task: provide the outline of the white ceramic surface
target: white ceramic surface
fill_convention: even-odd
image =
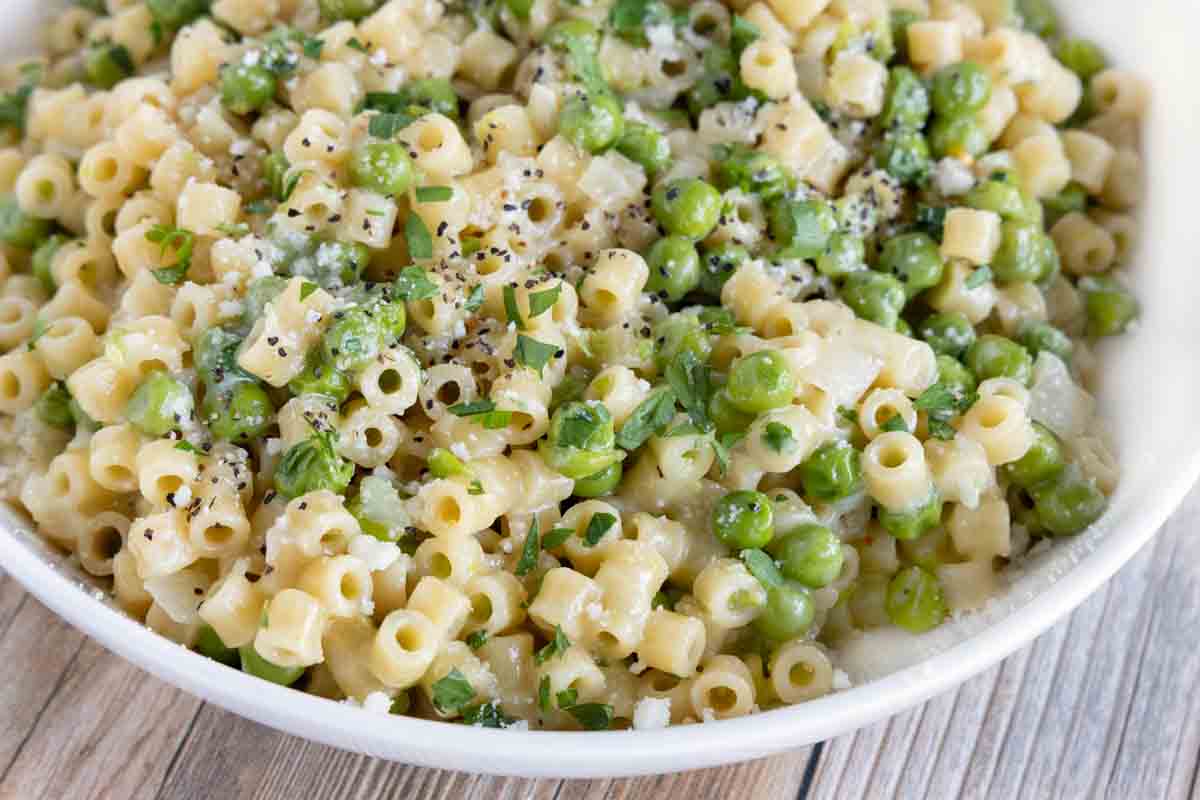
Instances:
[[[1200,181],[1200,49],[1195,42],[1200,14],[1193,4],[1169,0],[1064,0],[1059,7],[1074,31],[1100,40],[1117,64],[1136,70],[1154,82],[1154,104],[1145,133],[1148,193],[1136,270],[1144,320],[1134,334],[1107,344],[1101,406],[1114,431],[1124,475],[1109,512],[1094,529],[1025,566],[1004,595],[983,611],[920,638],[880,635],[854,649],[855,688],[805,704],[740,719],[647,732],[566,733],[497,731],[377,714],[265,683],[210,661],[160,637],[113,609],[63,558],[44,547],[19,518],[0,507],[0,565],[52,609],[115,652],[161,678],[232,711],[284,731],[340,747],[409,763],[478,772],[585,777],[676,771],[759,757],[838,735],[886,717],[951,688],[1024,645],[1070,611],[1122,566],[1157,530],[1200,474],[1200,429],[1194,408],[1200,393],[1200,283],[1194,273],[1200,247],[1195,195]],[[5,0],[0,40],[9,53],[27,51],[36,19],[47,12],[45,0]],[[1123,641],[1102,641],[1103,647],[1120,648]]]

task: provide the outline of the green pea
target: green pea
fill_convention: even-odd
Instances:
[[[663,371],[685,351],[690,351],[702,362],[707,362],[711,353],[711,343],[697,315],[690,313],[670,314],[654,325],[652,333],[655,346],[655,362],[660,372]]]
[[[275,664],[262,657],[255,649],[252,643],[243,646],[238,649],[242,671],[255,677],[283,686],[290,686],[300,679],[305,671],[305,667],[283,667]]]
[[[547,435],[539,444],[539,451],[547,465],[569,478],[579,480],[595,475],[622,459],[623,454],[615,449],[615,431],[611,415],[603,403],[594,402],[569,402],[560,407],[553,415]]]
[[[969,156],[978,157],[986,153],[990,144],[988,137],[978,121],[972,116],[959,116],[957,117],[937,117],[931,127],[928,136],[930,148],[936,158]]]
[[[902,128],[888,133],[877,143],[874,153],[876,164],[903,184],[910,186],[919,186],[925,183],[933,166],[928,143],[921,131],[917,129]]]
[[[981,210],[991,211],[999,215],[1005,220],[1040,224],[1040,220],[1035,218],[1033,207],[1017,185],[1006,180],[1000,180],[992,178],[979,183],[966,194],[964,200],[967,206]]]
[[[1097,520],[1104,512],[1107,506],[1107,498],[1096,487],[1092,481],[1082,478],[1075,469],[1065,470],[1052,482],[1040,486],[1032,492],[1037,516],[1043,527],[1054,536],[1069,536],[1080,532]]]
[[[403,194],[413,185],[417,177],[416,170],[411,158],[404,147],[398,143],[390,142],[368,142],[357,147],[352,154],[349,165],[350,177],[354,185],[383,195],[394,196]]]
[[[973,62],[965,61],[943,67],[934,75],[931,95],[932,107],[937,114],[947,118],[973,114],[981,110],[991,97],[991,80],[983,68]]]
[[[267,67],[237,63],[221,69],[220,84],[222,104],[234,114],[244,115],[265,109],[274,99],[277,87],[275,75]]]
[[[741,145],[718,145],[714,150],[713,166],[715,183],[721,191],[737,188],[766,200],[770,200],[780,196],[787,191],[790,180],[788,172],[778,160],[770,154]]]
[[[715,247],[705,249],[700,264],[700,289],[705,293],[715,298],[720,298],[724,284],[738,269],[751,258],[745,247],[730,243],[724,243]]]
[[[191,391],[185,384],[163,371],[157,371],[149,374],[136,389],[126,404],[125,415],[131,424],[150,436],[162,436],[172,431],[180,430],[182,425],[192,417],[194,407]]]
[[[849,233],[835,232],[829,238],[825,247],[816,257],[816,267],[821,274],[834,278],[846,277],[853,273],[865,271],[865,245],[862,238]]]
[[[1008,338],[993,334],[985,334],[977,339],[967,351],[966,364],[980,381],[996,377],[1005,377],[1014,379],[1025,385],[1029,385],[1032,375],[1032,358],[1025,348]]]
[[[337,494],[344,493],[355,473],[355,465],[341,457],[334,448],[332,433],[314,435],[293,445],[285,451],[276,467],[273,478],[276,490],[288,500],[318,490],[329,490]]]
[[[678,236],[668,236],[656,241],[646,256],[650,274],[645,290],[659,294],[671,302],[677,302],[700,284],[700,258],[691,239]]]
[[[593,498],[611,495],[619,484],[623,473],[622,462],[616,462],[597,473],[575,481],[574,485],[573,494],[580,497]]]
[[[933,573],[939,565],[956,562],[961,559],[954,550],[953,541],[945,527],[937,527],[912,540],[897,540],[897,547],[902,559],[909,564],[915,564]]]
[[[709,46],[704,52],[702,58],[703,72],[701,76],[686,93],[685,99],[690,114],[697,118],[702,111],[725,100],[740,100],[749,96],[749,91],[740,78],[738,61],[730,48],[719,46]]]
[[[1057,437],[1041,423],[1032,422],[1035,435],[1033,442],[1022,458],[1002,466],[1001,471],[1012,484],[1031,490],[1040,485],[1057,478],[1065,468],[1063,453]]]
[[[212,626],[205,622],[198,630],[194,647],[197,652],[211,659],[230,666],[237,667],[240,663],[237,649],[227,647]]]
[[[995,278],[1001,283],[1028,282],[1035,282],[1041,279],[1046,268],[1044,260],[1044,250],[1041,239],[1045,235],[1037,225],[1009,221],[1002,224],[1001,242],[992,260],[991,265]]]
[[[961,363],[953,357],[946,355],[938,355],[936,361],[938,372],[938,383],[959,397],[967,397],[973,393],[977,387],[976,377]]]
[[[334,22],[342,20],[348,20],[357,21],[371,14],[377,7],[377,0],[319,0],[318,4],[322,19],[329,22]]]
[[[136,69],[128,49],[123,46],[110,43],[101,43],[90,46],[84,53],[84,69],[88,82],[101,89],[109,89],[121,81],[133,75]]]
[[[837,229],[837,219],[832,205],[819,198],[814,197],[802,200],[781,198],[770,205],[768,220],[770,237],[781,247],[793,252],[798,258],[807,259],[817,258],[827,248],[830,238]]]
[[[1055,49],[1055,55],[1058,61],[1077,75],[1085,82],[1089,81],[1092,77],[1106,68],[1108,64],[1107,58],[1097,44],[1089,40],[1071,37],[1060,40]]]
[[[833,582],[841,572],[844,559],[841,541],[828,527],[810,522],[799,527],[774,540],[771,544],[771,553],[780,563],[781,570],[785,576],[812,588],[821,588]]]
[[[559,115],[558,127],[561,134],[577,147],[590,153],[599,153],[616,143],[624,132],[624,118],[620,102],[611,94],[604,92],[594,92],[587,94],[576,94],[568,98]]]
[[[667,167],[671,158],[671,149],[667,138],[652,126],[636,121],[626,121],[623,132],[617,141],[616,148],[618,152],[643,167],[648,176],[652,177]]]
[[[306,258],[294,263],[293,267],[303,263],[307,268],[311,265],[311,273],[306,275],[323,288],[333,290],[357,284],[370,261],[370,250],[361,242],[335,241],[320,241],[311,259]]]
[[[277,199],[281,199],[284,192],[285,184],[290,164],[283,153],[269,153],[261,160],[261,171],[263,179],[269,188],[271,196]]]
[[[617,0],[610,10],[608,21],[610,27],[617,35],[634,43],[643,45],[647,43],[645,31],[649,27],[672,24],[672,10],[660,0]]]
[[[754,622],[755,629],[768,640],[785,641],[804,635],[812,624],[815,614],[815,606],[808,588],[796,582],[786,582],[780,585],[768,587],[766,602]]]
[[[747,430],[754,421],[754,415],[741,411],[732,401],[727,390],[723,388],[712,395],[708,408],[710,417],[720,434],[733,433],[741,433]]]
[[[657,186],[652,193],[652,209],[656,219],[669,233],[697,240],[704,238],[715,226],[721,213],[722,197],[715,187],[698,178],[679,178]]]
[[[960,312],[934,314],[924,320],[918,328],[918,336],[932,348],[936,354],[960,358],[976,340],[976,331],[967,318]]]
[[[1070,213],[1075,212],[1082,213],[1087,209],[1088,201],[1088,191],[1078,182],[1072,181],[1057,194],[1042,200],[1041,204],[1045,212],[1047,226],[1051,227],[1060,219]]]
[[[910,25],[923,19],[922,15],[907,9],[892,9],[889,20],[895,49],[895,59],[904,62],[908,61],[907,33]]]
[[[145,5],[155,21],[168,30],[176,30],[203,15],[208,9],[208,0],[146,0]]]
[[[257,381],[239,380],[215,386],[209,385],[201,409],[201,415],[217,438],[233,442],[248,442],[265,434],[274,422],[275,408],[265,389]]]
[[[543,37],[543,43],[557,50],[568,51],[577,48],[593,53],[598,52],[600,41],[600,32],[593,24],[583,19],[573,18],[557,22],[548,29]]]
[[[1044,291],[1049,285],[1061,272],[1061,261],[1054,240],[1048,235],[1043,234],[1039,239],[1039,246],[1042,269],[1042,276],[1037,282],[1040,288]]]
[[[741,357],[732,365],[726,389],[733,405],[745,413],[758,413],[789,404],[795,393],[795,379],[784,356],[776,350],[763,350]]]
[[[763,548],[773,537],[773,509],[769,498],[761,492],[744,490],[727,493],[717,502],[712,514],[712,524],[714,532],[719,539],[733,549]]]
[[[378,327],[373,317],[364,308],[353,308],[339,314],[325,332],[321,340],[321,344],[324,360],[340,371],[357,372],[376,358],[380,350],[380,340]]]
[[[53,226],[52,221],[27,214],[21,210],[14,196],[6,195],[0,197],[0,241],[21,249],[32,250],[51,234]]]
[[[913,333],[911,325],[908,321],[903,318],[899,318],[896,323],[893,329],[896,332],[904,336],[911,338]]]
[[[1043,38],[1050,38],[1057,34],[1058,26],[1057,16],[1050,0],[1018,0],[1018,8],[1026,29]]]
[[[340,406],[348,397],[353,387],[352,382],[345,374],[325,361],[320,348],[313,348],[307,353],[304,369],[288,383],[288,389],[295,396],[310,394],[318,394],[330,397]]]
[[[1028,350],[1034,358],[1043,351],[1047,351],[1057,356],[1066,363],[1070,363],[1073,353],[1074,345],[1071,339],[1067,334],[1050,324],[1042,321],[1031,320],[1021,326],[1018,337],[1020,344]]]
[[[1109,276],[1089,276],[1080,280],[1078,286],[1083,293],[1087,320],[1087,333],[1091,336],[1108,336],[1122,333],[1138,317],[1139,309],[1137,301],[1130,292]]]
[[[890,70],[884,106],[878,121],[885,130],[891,131],[899,129],[918,131],[925,127],[930,113],[930,104],[929,93],[920,77],[911,68],[899,66]]]
[[[375,322],[381,347],[386,348],[399,344],[406,328],[407,316],[406,306],[402,300],[397,299],[389,301],[382,301],[370,306],[369,310]]]
[[[250,328],[261,316],[267,305],[280,295],[286,288],[289,280],[281,276],[270,275],[261,277],[251,281],[247,288],[243,304],[242,324]]]
[[[74,428],[75,420],[71,410],[72,397],[64,384],[60,382],[55,382],[40,396],[35,405],[35,412],[39,420],[49,426],[64,429]]]
[[[895,275],[904,285],[906,293],[910,298],[924,290],[940,283],[944,270],[944,264],[937,244],[931,237],[919,232],[895,236],[885,242],[879,257],[879,268]]]
[[[894,328],[907,301],[907,295],[903,284],[893,275],[870,271],[852,273],[846,277],[840,292],[841,299],[860,317],[887,328]]]
[[[929,498],[917,508],[899,512],[895,512],[879,506],[878,517],[881,526],[898,540],[914,540],[940,524],[943,504],[942,498],[938,492],[932,490]]]
[[[817,502],[833,503],[857,493],[862,488],[861,454],[849,442],[838,439],[826,443],[817,448],[799,467],[800,478],[805,496]]]
[[[431,111],[456,120],[459,116],[459,98],[448,78],[425,78],[411,81],[402,88],[402,93],[407,105],[427,108]],[[351,0],[355,2],[368,2],[371,0]]]
[[[196,372],[204,382],[221,383],[231,374],[239,374],[240,370],[236,362],[237,351],[242,339],[237,334],[222,328],[210,328],[197,339],[193,348],[193,361]]]
[[[57,286],[52,273],[52,266],[54,257],[63,244],[70,240],[61,234],[53,234],[43,241],[34,251],[31,261],[31,271],[46,291],[52,293],[56,290]]]
[[[933,574],[917,566],[911,566],[900,571],[888,583],[885,602],[886,614],[892,623],[912,633],[924,633],[940,625],[947,615],[947,606],[939,581]]]

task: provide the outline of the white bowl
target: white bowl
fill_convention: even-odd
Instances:
[[[898,712],[947,690],[1005,657],[1062,618],[1120,568],[1157,531],[1200,473],[1200,432],[1194,405],[1200,397],[1200,360],[1191,348],[1200,346],[1200,281],[1190,273],[1200,253],[1200,223],[1194,210],[1200,178],[1200,48],[1195,41],[1197,10],[1169,0],[1149,0],[1134,7],[1124,0],[1074,0],[1059,5],[1075,32],[1100,40],[1116,64],[1136,71],[1154,83],[1154,104],[1146,126],[1145,152],[1149,169],[1136,276],[1144,319],[1134,334],[1106,343],[1101,405],[1115,435],[1124,476],[1107,514],[1094,528],[1024,567],[1005,594],[983,612],[946,625],[924,637],[875,637],[870,653],[855,649],[856,687],[809,703],[728,721],[647,732],[572,733],[499,731],[372,713],[269,684],[206,659],[156,635],[117,611],[60,556],[43,545],[20,518],[0,508],[0,565],[46,605],[112,650],[160,678],[227,709],[283,731],[347,749],[414,764],[466,771],[537,776],[609,776],[676,771],[760,757],[845,733]],[[26,51],[45,0],[6,0],[0,41],[14,53]],[[1104,647],[1119,648],[1127,643],[1106,640]]]

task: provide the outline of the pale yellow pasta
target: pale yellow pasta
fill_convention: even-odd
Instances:
[[[987,559],[995,556],[1008,557],[1011,551],[1010,513],[1008,505],[1002,497],[984,497],[975,509],[964,505],[955,505],[949,517],[947,527],[957,551],[970,559]]]
[[[890,511],[903,512],[919,507],[927,500],[932,489],[932,478],[921,443],[913,434],[897,431],[880,434],[863,450],[862,467],[867,490],[878,503]]]
[[[740,561],[732,559],[718,559],[703,569],[693,582],[693,591],[701,609],[716,624],[728,628],[739,627],[751,621],[757,616],[766,600],[765,590]]]
[[[760,91],[769,98],[775,100],[783,99],[795,91],[797,79],[792,54],[785,44],[767,39],[754,42],[743,51],[740,58],[740,74],[748,87]]]
[[[964,208],[953,208],[946,213],[941,255],[946,259],[963,259],[977,265],[989,263],[1000,245],[1001,235],[1001,219],[995,212]]]
[[[134,520],[127,534],[126,544],[135,562],[137,573],[143,580],[173,574],[195,562],[197,556],[191,547],[187,534],[188,526],[186,511],[172,508]]]
[[[544,630],[551,633],[557,628],[561,628],[572,641],[582,639],[585,629],[587,609],[601,599],[601,589],[592,579],[581,573],[566,567],[556,567],[545,573],[540,591],[530,604],[528,611],[530,619]]]
[[[813,21],[829,4],[831,0],[767,0],[767,5],[779,20],[791,30],[797,32],[809,26]]]
[[[1108,68],[1093,76],[1091,83],[1092,95],[1100,113],[1112,112],[1129,116],[1138,116],[1143,114],[1149,101],[1149,88],[1143,80],[1127,71],[1116,68]]]
[[[982,445],[987,454],[988,462],[994,466],[1019,460],[1032,445],[1035,434],[1026,411],[1017,400],[999,395],[993,395],[982,397],[964,414],[960,431],[962,435],[975,440]]]
[[[597,650],[602,657],[613,660],[621,659],[631,654],[642,640],[654,597],[666,579],[668,571],[666,562],[651,545],[636,540],[619,540],[604,547],[604,559],[593,580],[601,592],[602,612],[590,631]]]
[[[63,156],[48,154],[41,154],[29,160],[18,176],[14,190],[17,200],[23,211],[38,217],[52,218],[64,215],[69,197],[75,190],[74,170]]]
[[[821,647],[814,643],[793,639],[776,649],[769,661],[770,684],[777,697],[785,703],[798,703],[828,694],[833,688],[833,667],[829,658]]]
[[[437,655],[442,642],[441,634],[430,619],[418,610],[408,609],[399,609],[389,613],[380,626],[368,651],[368,665],[374,676],[391,688],[404,689],[416,684],[428,669]]]
[[[1077,275],[1104,272],[1113,264],[1117,253],[1116,241],[1110,232],[1079,212],[1072,212],[1059,220],[1051,230],[1051,235],[1060,254],[1063,266],[1068,271]]]
[[[1117,152],[1112,161],[1101,195],[1101,201],[1106,208],[1117,210],[1127,210],[1139,201],[1142,195],[1144,178],[1142,160],[1139,154],[1133,149],[1121,148]]]
[[[907,27],[907,43],[911,61],[926,73],[931,73],[945,66],[962,60],[964,43],[962,29],[952,21],[916,21]]]
[[[660,608],[652,611],[647,618],[642,641],[637,649],[639,661],[652,668],[686,679],[695,674],[705,650],[706,631],[702,622],[698,619]]]
[[[966,285],[974,269],[967,263],[959,261],[948,263],[941,284],[928,292],[928,301],[932,307],[942,312],[963,314],[971,324],[977,324],[987,318],[996,304],[997,294],[995,286],[989,281],[971,286]]]
[[[248,559],[239,559],[231,570],[214,585],[198,610],[199,617],[214,629],[223,642],[232,647],[241,647],[252,643],[257,632],[265,599],[257,585],[249,579],[246,569],[249,564]]]
[[[741,660],[731,655],[718,655],[705,660],[700,669],[699,675],[692,681],[689,693],[693,714],[704,721],[710,718],[721,719],[748,714],[755,703],[755,685],[749,670]]]
[[[20,350],[14,350],[0,357],[0,413],[14,415],[31,407],[51,383],[51,377],[38,354]]]
[[[1070,130],[1062,134],[1063,147],[1071,164],[1071,179],[1083,185],[1091,195],[1098,195],[1103,191],[1116,152],[1114,148],[1100,137],[1086,131]]]
[[[14,348],[31,337],[35,329],[38,309],[34,300],[23,297],[5,296],[0,298],[0,348],[7,350]]]

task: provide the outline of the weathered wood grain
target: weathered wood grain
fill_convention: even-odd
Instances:
[[[79,635],[0,573],[0,779],[0,798],[337,798],[343,800],[458,798],[465,800],[588,800],[772,798],[925,797],[1001,798],[1056,797],[1170,798],[1196,796],[1200,751],[1200,577],[1200,490],[1196,491],[1159,537],[1101,592],[1030,647],[953,691],[891,720],[799,752],[726,768],[638,779],[579,781],[499,779],[407,767],[335,750],[281,734],[192,699],[132,667]]]

